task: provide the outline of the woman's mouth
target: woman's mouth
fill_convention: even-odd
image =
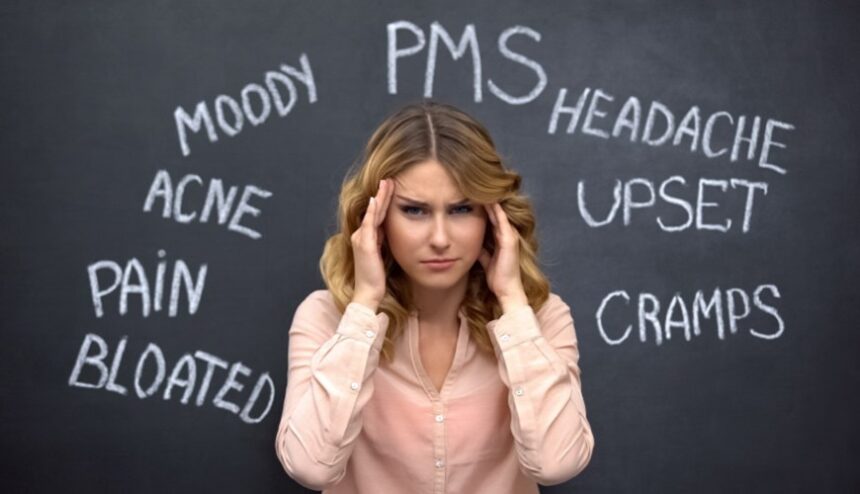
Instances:
[[[456,259],[432,259],[434,260],[422,261],[422,264],[426,265],[430,270],[437,271],[445,270],[451,267],[455,263]]]

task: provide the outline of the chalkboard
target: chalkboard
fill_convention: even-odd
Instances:
[[[404,104],[427,98],[456,105],[488,126],[507,165],[518,171],[537,212],[542,261],[553,288],[572,308],[580,343],[583,392],[595,438],[594,456],[582,475],[541,492],[860,492],[860,354],[858,275],[860,262],[858,10],[845,1],[671,2],[396,2],[3,2],[0,28],[2,178],[0,188],[3,492],[306,492],[286,475],[275,457],[274,439],[285,391],[289,324],[299,301],[323,285],[317,266],[324,240],[335,231],[336,198],[342,178],[381,119]]]

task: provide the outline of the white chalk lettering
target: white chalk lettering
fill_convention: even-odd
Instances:
[[[188,404],[196,387],[198,391],[195,403],[198,408],[204,405],[215,368],[230,369],[216,396],[210,402],[214,408],[222,409],[238,416],[241,421],[250,424],[259,423],[270,413],[275,395],[275,387],[268,371],[259,375],[251,392],[243,401],[241,406],[225,396],[230,392],[242,393],[245,386],[237,381],[238,374],[249,378],[254,372],[239,361],[231,364],[221,358],[200,350],[183,354],[176,362],[166,380],[166,359],[160,347],[154,343],[148,343],[138,359],[134,371],[134,387],[138,398],[145,399],[156,395],[164,383],[162,398],[167,401],[175,399],[173,391],[177,388],[182,389],[181,397],[177,400],[183,405]],[[105,339],[95,333],[87,333],[84,338],[68,381],[69,386],[90,389],[102,389],[129,397],[125,386],[117,383],[117,378],[121,373],[124,354],[128,337],[124,335],[116,346],[109,371],[105,362],[110,356],[109,346]],[[207,369],[202,381],[198,383],[197,358],[206,363]],[[154,376],[150,384],[144,388],[144,374],[155,362]],[[96,377],[85,379],[82,375],[84,369],[95,370]],[[258,402],[267,403],[264,407],[258,406]]]
[[[454,59],[457,60],[464,55],[467,48],[471,51],[473,71],[473,84],[474,98],[476,102],[482,101],[482,81],[480,52],[474,25],[469,23],[465,28],[458,45],[455,45],[453,40],[447,31],[437,22],[432,22],[431,28],[430,42],[425,74],[424,96],[429,99],[433,94],[433,83],[437,58],[438,40],[442,39]]]
[[[204,402],[216,367],[223,369],[227,369],[230,364],[226,361],[206,352],[200,351],[199,350],[195,352],[195,357],[207,363],[207,368],[197,396],[196,403],[197,406],[201,406]]]
[[[687,219],[679,224],[669,224],[659,215],[655,220],[661,231],[678,232],[693,227],[698,230],[711,230],[725,233],[732,229],[732,218],[723,218],[722,222],[706,221],[706,210],[718,208],[721,203],[705,200],[706,196],[712,198],[721,194],[733,198],[727,194],[730,189],[746,189],[746,193],[743,197],[744,209],[741,231],[745,234],[751,229],[755,192],[759,191],[767,195],[768,184],[764,182],[756,182],[735,178],[720,180],[699,178],[697,192],[692,200],[687,200],[669,190],[669,185],[678,184],[682,187],[687,187],[687,180],[677,175],[665,179],[655,193],[655,185],[651,180],[644,178],[632,178],[623,182],[617,178],[613,186],[611,207],[604,216],[599,216],[588,204],[586,198],[586,180],[580,180],[577,185],[577,204],[580,215],[587,225],[595,228],[609,225],[614,221],[619,210],[622,210],[621,220],[624,226],[629,226],[633,221],[635,210],[644,210],[657,208],[658,201],[682,208]],[[714,216],[718,213],[708,213]]]
[[[235,414],[239,412],[239,407],[234,403],[230,402],[225,399],[226,395],[229,391],[234,390],[241,392],[244,386],[235,379],[238,373],[248,377],[252,371],[240,362],[236,362],[231,367],[227,378],[219,391],[216,395],[213,401],[214,406],[230,411]]]
[[[103,387],[108,391],[114,392],[123,395],[127,394],[127,389],[123,386],[116,383],[117,372],[126,345],[127,337],[123,337],[118,344],[109,372],[104,361],[108,354],[108,347],[104,339],[93,333],[88,333],[85,338],[68,381],[69,386],[88,388],[99,388]],[[80,374],[85,365],[93,366],[98,370],[99,378],[96,383],[89,383],[81,380]],[[90,356],[90,348],[94,342],[98,347],[98,353]]]
[[[128,300],[130,295],[139,295],[143,317],[148,317],[153,304],[155,313],[162,311],[162,297],[164,290],[164,272],[166,268],[166,262],[159,262],[156,273],[156,284],[154,294],[143,266],[137,258],[131,258],[126,264],[123,270],[117,262],[109,260],[100,260],[90,264],[87,268],[93,305],[96,317],[100,318],[104,316],[103,299],[120,287],[119,306],[119,315],[125,315],[128,311]],[[184,286],[188,304],[188,313],[194,315],[198,309],[203,293],[208,266],[204,263],[199,267],[195,281],[188,266],[183,260],[179,259],[174,264],[170,294],[169,317],[176,317],[179,312],[179,299]],[[114,279],[104,287],[98,273],[107,271]],[[161,259],[167,254],[159,249],[158,255]]]
[[[700,153],[710,159],[726,155],[730,162],[738,161],[742,146],[746,146],[745,160],[753,162],[758,153],[757,167],[781,174],[787,174],[785,167],[770,162],[772,147],[787,148],[786,144],[774,139],[774,130],[794,130],[795,125],[775,119],[767,119],[760,149],[758,148],[761,117],[755,116],[749,131],[745,131],[747,118],[743,114],[735,118],[729,113],[721,110],[710,114],[705,118],[698,106],[691,106],[676,126],[676,113],[660,101],[651,101],[640,137],[642,105],[636,96],[628,97],[620,110],[615,113],[615,97],[602,89],[584,87],[574,102],[568,102],[567,88],[560,88],[549,121],[548,134],[556,134],[561,116],[566,114],[570,119],[564,133],[573,135],[579,127],[580,118],[585,110],[585,117],[581,129],[581,134],[602,138],[620,138],[624,130],[628,130],[630,143],[640,142],[653,147],[662,146],[668,143],[676,147],[682,146],[685,138],[689,138],[689,152]],[[715,150],[714,135],[718,120],[723,123],[725,137],[731,139],[731,153],[727,143]],[[597,126],[594,119],[607,117],[611,119],[615,114],[611,132]]]
[[[240,223],[244,215],[249,214],[254,217],[258,217],[262,211],[250,204],[253,195],[264,199],[272,197],[273,193],[251,184],[245,185],[239,203],[234,205],[238,190],[238,186],[231,186],[226,196],[221,179],[214,178],[209,180],[205,198],[198,222],[207,224],[213,208],[217,208],[217,220],[219,225],[227,224],[227,229],[256,240],[263,236],[260,232]],[[161,214],[162,218],[172,218],[179,223],[190,224],[197,216],[197,211],[183,212],[186,188],[190,183],[197,183],[202,189],[204,182],[200,175],[188,174],[181,178],[174,189],[170,175],[167,170],[158,170],[151,184],[143,206],[143,212],[152,212],[157,200],[162,200]]]
[[[104,360],[108,353],[107,345],[103,339],[97,335],[91,333],[86,335],[82,344],[75,364],[69,378],[68,383],[71,386],[87,388],[100,388],[104,386],[108,378],[108,370]],[[99,380],[95,383],[89,383],[80,380],[80,374],[84,365],[90,365],[98,369],[99,375]],[[90,348],[94,342],[98,347],[98,353],[95,355],[90,355]]]
[[[499,87],[490,79],[487,80],[488,89],[493,94],[506,103],[513,105],[522,105],[530,102],[537,98],[543,91],[547,84],[547,77],[546,73],[541,65],[535,61],[521,54],[512,51],[507,45],[508,39],[512,36],[520,34],[533,38],[536,42],[540,42],[541,38],[540,33],[530,28],[523,26],[513,26],[503,31],[498,40],[498,47],[499,51],[505,58],[525,66],[536,73],[538,81],[528,94],[519,97],[511,95]]]
[[[217,123],[222,132],[231,137],[237,136],[243,129],[245,118],[254,126],[262,125],[270,115],[273,101],[280,118],[288,115],[299,97],[293,79],[306,86],[309,105],[317,102],[317,89],[307,54],[302,53],[299,59],[301,70],[286,64],[281,64],[278,71],[267,71],[264,75],[266,90],[258,83],[249,83],[241,91],[241,105],[231,96],[224,94],[218,95],[214,102]],[[218,136],[210,111],[205,101],[196,103],[194,115],[190,116],[182,106],[177,106],[174,112],[174,116],[180,148],[183,156],[188,156],[191,152],[188,140],[188,130],[196,134],[204,125],[210,142],[218,142]],[[259,112],[255,112],[249,99],[252,93],[256,94],[261,104]],[[275,82],[280,82],[287,90],[289,94],[288,103],[284,103],[281,91]]]
[[[636,296],[635,312],[631,314],[631,297],[626,290],[615,290],[603,298],[595,315],[597,328],[604,341],[610,345],[619,345],[628,340],[633,332],[632,322],[622,329],[608,326],[603,322],[612,312],[619,313],[628,320],[636,322],[640,342],[644,343],[652,338],[657,347],[672,340],[673,334],[680,331],[684,341],[688,342],[703,335],[702,320],[714,319],[715,333],[718,340],[726,339],[726,320],[730,336],[744,331],[757,338],[769,340],[779,338],[785,330],[785,324],[776,307],[764,302],[761,296],[766,290],[775,299],[781,298],[779,291],[774,284],[764,284],[754,288],[751,305],[748,292],[740,288],[722,289],[718,287],[713,290],[709,301],[702,290],[697,290],[690,304],[678,291],[672,295],[665,310],[661,310],[660,300],[656,294],[644,292]],[[759,311],[772,317],[777,326],[766,331],[760,331],[749,325],[743,328],[738,324],[753,316],[753,306]]]
[[[267,415],[272,405],[274,397],[274,384],[268,373],[264,373],[259,376],[256,384],[241,413],[240,418],[247,423],[258,423]],[[252,409],[263,389],[264,384],[269,387],[269,399],[265,409],[261,414],[256,417],[251,416]]]
[[[472,90],[474,102],[483,101],[483,69],[480,46],[475,25],[467,23],[457,43],[445,28],[437,20],[430,24],[429,44],[424,30],[412,22],[401,20],[387,24],[387,86],[389,94],[398,94],[398,65],[400,60],[419,54],[427,45],[427,56],[425,65],[423,95],[427,98],[431,98],[433,93],[440,39],[454,60],[459,60],[469,52],[472,64]],[[487,78],[487,85],[491,93],[502,101],[512,105],[522,105],[535,100],[543,91],[547,84],[547,76],[542,66],[534,60],[510,49],[508,42],[513,35],[524,35],[540,43],[541,36],[539,32],[526,26],[512,26],[507,28],[499,35],[497,47],[502,57],[531,70],[537,77],[537,83],[528,93],[522,96],[511,95],[492,80]],[[401,44],[397,34],[401,31],[409,31],[414,37],[414,42],[408,45]]]
[[[196,379],[196,363],[194,359],[191,355],[186,353],[182,356],[174,367],[169,378],[164,391],[164,399],[168,401],[171,397],[172,388],[177,387],[185,389],[182,396],[181,403],[186,405],[193,392],[194,386]],[[180,373],[185,371],[185,378],[180,378]]]
[[[163,353],[159,347],[153,343],[149,343],[144,351],[141,355],[136,366],[134,382],[137,395],[140,398],[145,398],[153,395],[158,389],[165,377],[166,369],[166,362]],[[141,382],[148,355],[152,355],[156,363],[156,375],[149,387],[145,391],[141,386]]]

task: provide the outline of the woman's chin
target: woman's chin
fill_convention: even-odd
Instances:
[[[465,274],[457,272],[453,270],[438,272],[425,272],[414,274],[408,274],[413,285],[420,288],[436,290],[446,289],[450,289],[457,285]]]

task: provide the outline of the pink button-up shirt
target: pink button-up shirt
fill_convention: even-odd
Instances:
[[[303,486],[333,494],[375,493],[386,494],[419,493],[509,494],[538,493],[537,483],[548,486],[568,480],[582,471],[590,461],[594,444],[581,390],[578,345],[570,307],[554,292],[536,314],[530,306],[520,307],[487,324],[498,362],[481,352],[472,340],[461,310],[456,353],[440,392],[436,390],[420,361],[417,312],[410,314],[408,326],[395,343],[395,358],[390,364],[379,357],[390,318],[354,301],[340,314],[329,290],[316,290],[297,307],[289,334],[288,386],[276,440],[276,454],[288,474]]]

